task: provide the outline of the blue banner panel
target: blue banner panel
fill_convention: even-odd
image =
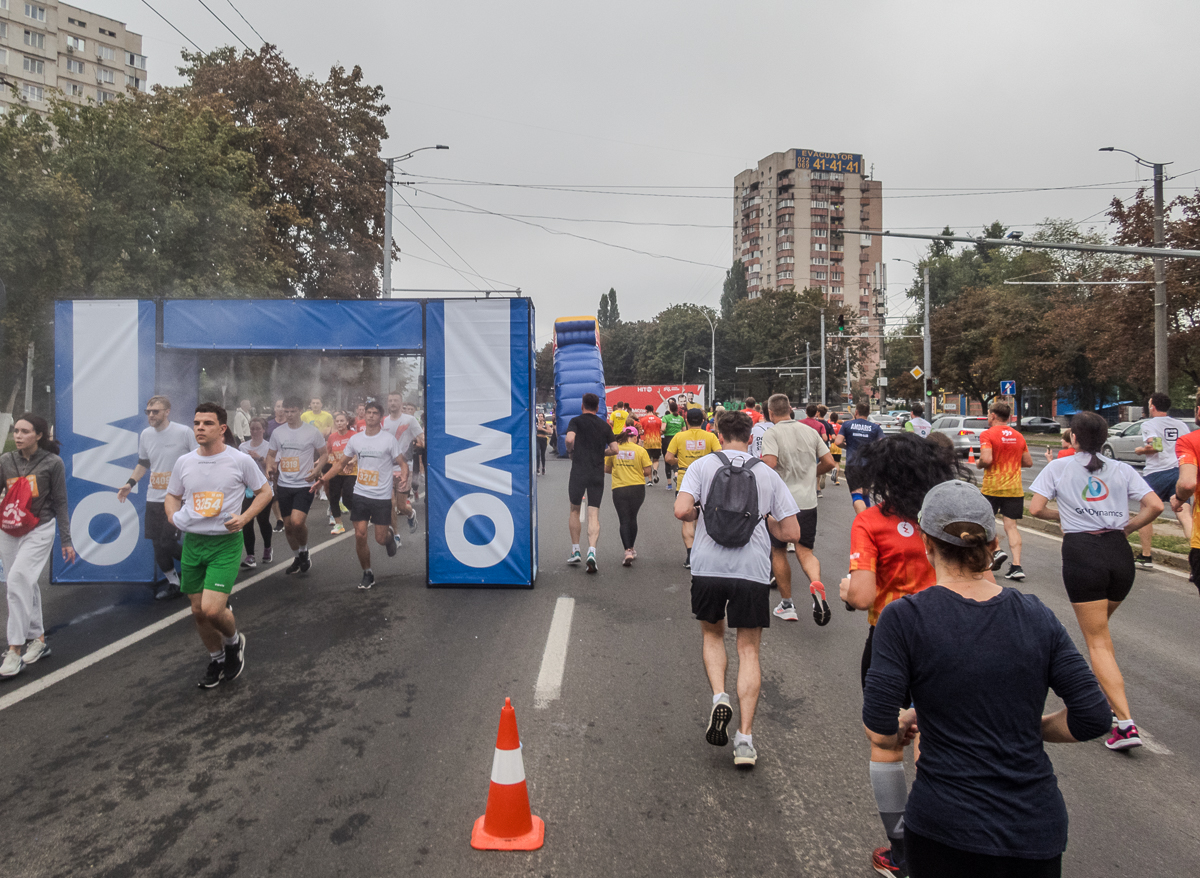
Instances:
[[[534,546],[533,467],[535,456],[533,405],[531,306],[528,300],[430,302],[426,308],[427,378],[427,432],[428,585],[532,587],[534,579]]]
[[[296,350],[351,351],[418,351],[422,349],[422,303],[405,300],[352,301],[281,299],[277,300],[172,300],[164,302],[164,346],[170,348],[253,351]]]
[[[121,504],[116,493],[137,463],[138,432],[146,425],[142,406],[154,392],[155,366],[155,303],[126,300],[57,301],[55,311],[56,434],[65,466],[72,536],[79,560],[69,566],[62,561],[58,540],[52,555],[51,582],[152,582],[155,575],[152,544],[142,538],[145,504],[144,481]]]

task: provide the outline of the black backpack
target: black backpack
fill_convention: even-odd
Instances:
[[[703,513],[707,534],[719,545],[729,548],[740,548],[746,546],[762,518],[759,514],[758,504],[759,498],[755,477],[751,470],[761,460],[752,456],[744,460],[743,465],[737,466],[722,452],[714,452],[722,465],[716,472],[709,487]]]

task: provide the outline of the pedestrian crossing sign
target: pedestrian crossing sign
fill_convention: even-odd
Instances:
[[[925,374],[923,370],[918,366],[912,369],[909,374],[911,374],[914,379],[918,380]]]

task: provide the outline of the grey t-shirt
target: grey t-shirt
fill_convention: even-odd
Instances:
[[[161,503],[165,501],[168,483],[175,463],[179,458],[198,447],[193,429],[182,424],[169,421],[161,431],[149,426],[139,435],[138,452],[139,463],[149,469],[149,486],[146,496],[147,501]]]

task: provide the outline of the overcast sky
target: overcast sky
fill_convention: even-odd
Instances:
[[[861,153],[883,184],[885,229],[971,232],[994,220],[1029,232],[1045,217],[1070,218],[1103,228],[1111,197],[1131,195],[1150,175],[1126,155],[1096,152],[1101,145],[1123,147],[1153,161],[1172,161],[1168,197],[1200,186],[1200,117],[1197,113],[1199,4],[1190,0],[1007,2],[711,2],[482,2],[397,3],[380,0],[232,0],[243,16],[301,70],[323,78],[332,64],[361,65],[368,81],[383,85],[390,106],[388,156],[442,142],[451,150],[421,152],[402,166],[423,183],[396,200],[396,236],[404,255],[393,271],[394,287],[471,289],[446,261],[481,286],[519,286],[538,307],[538,343],[545,341],[556,316],[594,313],[601,294],[615,287],[624,319],[647,319],[674,302],[718,305],[725,271],[732,259],[733,176],[769,153],[794,148]],[[80,0],[80,5],[117,18],[144,35],[152,83],[174,84],[182,38],[138,0]],[[150,0],[154,7],[205,50],[237,42],[198,0]],[[910,307],[901,297],[913,270],[892,258],[918,259],[925,241],[886,241],[893,318]],[[204,1],[253,48],[260,43],[227,0]],[[567,236],[496,216],[456,212],[482,209],[654,256]],[[451,185],[428,176],[515,186]]]

